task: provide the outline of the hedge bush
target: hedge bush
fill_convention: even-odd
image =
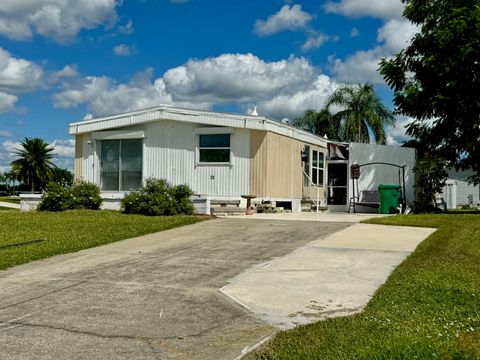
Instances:
[[[193,194],[192,190],[186,185],[173,186],[164,179],[158,179],[150,178],[146,180],[145,186],[128,194],[122,199],[121,206],[123,212],[127,214],[140,214],[152,216],[163,215],[172,215],[183,214],[190,215],[194,213],[194,208],[190,198]]]
[[[61,185],[51,181],[47,186],[46,190],[42,195],[42,199],[38,207],[38,210],[43,211],[61,211],[75,209],[85,209],[98,210],[102,204],[102,200],[100,196],[100,189],[95,184],[83,181],[77,181],[71,186]]]

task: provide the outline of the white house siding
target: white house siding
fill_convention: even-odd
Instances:
[[[76,142],[80,142],[81,156],[79,160],[80,166],[80,173],[79,175],[76,168],[75,173],[77,177],[81,179],[86,181],[95,182],[94,169],[95,171],[94,161],[95,143],[91,139],[89,135],[76,136]]]
[[[161,121],[149,123],[144,125],[146,137],[144,141],[144,177],[164,178],[175,184],[188,184],[196,194],[224,197],[240,197],[240,195],[248,193],[250,144],[249,130],[243,129],[234,129],[231,138],[231,147],[232,161],[231,165],[200,165],[196,163],[198,137],[194,131],[199,125],[191,123],[172,121]]]
[[[448,178],[447,183],[443,190],[443,197],[447,204],[447,208],[452,209],[459,207],[470,205],[469,202],[469,197],[472,197],[473,206],[480,206],[480,186],[478,185],[469,184],[466,180],[468,177],[473,175],[473,171],[456,171],[452,168],[448,173]]]
[[[413,171],[416,156],[415,149],[395,146],[387,146],[370,144],[354,143],[350,143],[349,148],[349,165],[356,164],[360,165],[373,162],[382,162],[389,163],[401,166],[406,164],[405,173],[405,182],[407,203],[412,204],[414,200],[414,189],[415,179]],[[361,173],[358,185],[359,190],[376,190],[380,184],[399,184],[398,168],[384,165],[374,165],[361,168],[360,173]],[[349,198],[353,193],[352,180],[350,180]]]

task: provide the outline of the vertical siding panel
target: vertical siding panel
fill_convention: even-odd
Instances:
[[[198,138],[195,132],[196,124],[170,121],[161,121],[144,125],[147,136],[145,140],[146,149],[145,164],[146,176],[152,176],[158,178],[163,178],[174,184],[189,184],[195,193],[216,196],[239,196],[248,192],[249,162],[249,155],[250,145],[249,130],[241,129],[235,129],[231,138],[232,166],[195,166],[195,158]]]
[[[83,148],[82,139],[83,135],[76,135],[75,138],[75,156],[74,169],[75,179],[78,180],[82,178],[82,156],[83,158],[82,152]]]
[[[267,144],[266,137],[267,131],[260,131],[255,130],[251,131],[250,150],[250,192],[258,197],[266,197],[266,176],[267,172],[266,153]]]

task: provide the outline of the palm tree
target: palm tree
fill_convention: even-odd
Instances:
[[[341,140],[339,137],[340,124],[338,120],[333,116],[326,107],[318,112],[314,110],[307,110],[302,117],[297,118],[293,123],[294,126],[305,130],[313,133],[320,136],[325,136],[329,139],[336,140]]]
[[[369,128],[373,134],[377,144],[386,144],[385,125],[394,125],[395,121],[393,113],[382,103],[380,98],[376,95],[373,85],[369,84],[359,84],[357,85],[346,85],[336,90],[329,99],[327,106],[328,109],[333,105],[339,106],[342,110],[334,115],[342,123],[342,132],[341,137],[343,141],[369,142]]]
[[[31,191],[33,194],[36,184],[41,185],[51,178],[52,170],[55,166],[51,161],[54,156],[50,153],[55,149],[49,146],[42,138],[25,138],[21,143],[21,148],[15,153],[19,158],[11,162],[12,170],[15,174],[18,180],[31,185]]]

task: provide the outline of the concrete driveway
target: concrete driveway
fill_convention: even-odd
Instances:
[[[235,358],[247,347],[272,334],[276,329],[219,291],[221,287],[228,285],[229,281],[245,271],[290,253],[297,248],[346,228],[348,223],[243,219],[218,219],[61,256],[20,266],[0,273],[0,359],[224,359]]]

